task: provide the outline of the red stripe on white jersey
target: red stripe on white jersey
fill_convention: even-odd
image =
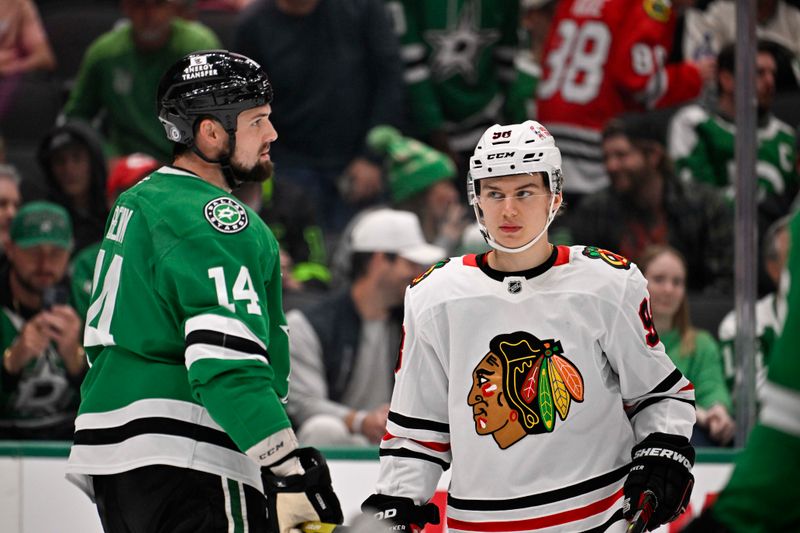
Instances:
[[[407,439],[433,451],[440,452],[446,452],[450,450],[450,443],[444,443],[428,441],[421,441],[413,439]],[[397,437],[387,432],[382,439],[383,441],[387,441]]]
[[[449,528],[466,531],[485,532],[508,532],[531,531],[560,525],[584,519],[608,510],[622,498],[624,489],[619,489],[616,493],[585,506],[561,512],[529,519],[508,521],[473,522],[448,518],[447,523]]]

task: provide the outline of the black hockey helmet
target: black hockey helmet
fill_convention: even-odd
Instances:
[[[266,74],[258,63],[242,55],[223,50],[195,51],[177,61],[160,79],[157,94],[157,104],[159,116],[169,140],[189,146],[193,145],[195,123],[201,118],[212,117],[220,122],[233,138],[238,116],[242,111],[270,103],[273,95],[272,87]]]

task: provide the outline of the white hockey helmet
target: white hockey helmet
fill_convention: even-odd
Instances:
[[[467,190],[469,202],[473,207],[480,230],[489,245],[496,249],[510,253],[517,253],[527,250],[540,239],[554,219],[560,205],[555,207],[555,199],[562,190],[563,184],[560,150],[556,147],[554,139],[547,129],[536,121],[529,120],[519,124],[504,126],[496,124],[486,130],[479,141],[470,160],[470,168],[467,179]],[[478,201],[481,179],[524,174],[531,174],[541,172],[545,174],[549,188],[552,194],[547,222],[537,236],[523,246],[512,248],[502,246],[490,235],[483,221],[483,214]]]

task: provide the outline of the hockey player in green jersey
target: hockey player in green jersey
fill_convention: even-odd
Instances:
[[[758,423],[751,433],[746,449],[738,458],[731,480],[721,493],[713,508],[706,512],[685,531],[695,533],[758,533],[800,531],[800,508],[797,504],[796,485],[800,470],[800,358],[797,353],[800,341],[800,243],[800,214],[795,214],[790,226],[792,244],[787,269],[781,282],[789,285],[782,332],[771,357],[766,383],[763,389],[762,406]]]
[[[313,449],[299,449],[283,405],[288,393],[289,358],[286,324],[282,308],[278,243],[259,217],[229,194],[232,188],[245,181],[263,181],[271,176],[270,145],[278,136],[270,121],[272,88],[260,65],[243,56],[225,51],[195,52],[176,62],[163,76],[158,90],[159,117],[174,148],[174,165],[162,167],[120,196],[112,210],[96,262],[92,294],[86,320],[84,342],[91,367],[81,389],[82,399],[66,475],[95,501],[106,532],[219,532],[242,531],[286,533],[306,520],[342,521],[341,511],[323,457]]]

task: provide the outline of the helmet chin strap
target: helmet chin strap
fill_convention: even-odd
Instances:
[[[476,214],[480,231],[486,241],[493,249],[507,253],[515,254],[523,252],[529,249],[541,239],[553,221],[560,206],[554,209],[556,195],[553,194],[550,202],[548,219],[540,232],[532,239],[524,245],[514,248],[505,247],[492,237],[485,225],[481,222],[480,209],[477,203],[473,206]]]
[[[233,154],[235,147],[235,130],[226,130],[229,136],[228,140],[229,148],[228,152],[217,159],[212,159],[205,155],[197,146],[193,141],[191,148],[196,155],[206,162],[212,164],[218,164],[228,185],[231,190],[238,188],[242,183],[242,181],[231,164],[231,154]]]

